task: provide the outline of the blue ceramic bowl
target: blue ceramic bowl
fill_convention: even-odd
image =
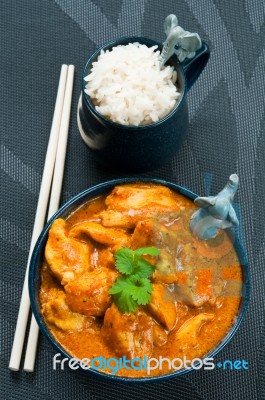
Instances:
[[[122,178],[99,184],[86,190],[77,195],[58,210],[48,222],[40,235],[34,248],[30,264],[29,273],[29,293],[33,312],[40,329],[43,334],[55,348],[56,352],[60,352],[64,357],[71,358],[71,355],[65,351],[52,335],[43,318],[40,311],[39,291],[40,287],[40,278],[41,266],[44,255],[45,246],[48,238],[48,233],[51,225],[56,218],[65,218],[74,210],[86,202],[104,194],[112,190],[116,185],[125,183],[138,182],[151,182],[164,185],[177,192],[193,200],[198,196],[186,188],[170,182],[158,179],[150,178]],[[207,357],[214,357],[228,344],[239,327],[246,312],[250,293],[250,282],[248,265],[245,253],[237,237],[234,244],[243,270],[243,294],[237,318],[233,326],[217,347],[208,354]],[[133,378],[119,377],[114,375],[110,375],[93,369],[84,370],[79,367],[79,371],[92,374],[98,377],[110,380],[126,382],[152,382],[177,377],[192,371],[192,369],[185,369],[166,374],[160,376],[140,378]]]
[[[180,147],[185,137],[188,126],[188,108],[186,96],[188,91],[195,82],[203,70],[209,58],[210,52],[206,43],[202,43],[202,47],[197,51],[194,58],[180,63],[176,55],[172,56],[167,63],[175,68],[178,75],[177,82],[178,88],[181,94],[173,110],[158,122],[140,126],[127,126],[112,122],[97,111],[91,99],[85,92],[85,83],[84,79],[90,72],[93,64],[97,59],[102,50],[110,50],[116,46],[136,42],[150,47],[156,45],[161,50],[162,44],[149,38],[141,37],[126,37],[108,42],[96,50],[86,63],[82,76],[80,100],[78,106],[77,119],[80,135],[94,157],[102,166],[124,172],[142,172],[158,168],[173,158]]]

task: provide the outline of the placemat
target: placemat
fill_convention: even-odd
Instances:
[[[264,203],[265,191],[264,173],[265,167],[264,115],[265,91],[264,69],[265,63],[265,46],[264,3],[259,0],[230,1],[212,0],[35,0],[1,1],[0,21],[1,131],[1,212],[0,216],[1,266],[1,339],[0,343],[1,365],[1,399],[90,399],[175,399],[204,400],[265,399],[264,265],[265,229]],[[93,160],[78,133],[76,115],[82,68],[86,59],[99,45],[113,38],[128,35],[140,35],[164,41],[163,25],[164,19],[171,12],[178,16],[180,25],[191,31],[198,32],[211,48],[211,58],[205,70],[188,95],[190,123],[187,139],[174,160],[160,169],[143,175],[167,179],[186,186],[201,195],[207,190],[215,194],[222,188],[231,173],[239,173],[240,187],[237,197],[244,223],[244,236],[251,270],[252,294],[246,318],[230,343],[216,358],[221,362],[227,359],[248,361],[249,369],[233,371],[217,369],[210,371],[195,371],[181,378],[147,385],[112,383],[66,369],[62,371],[52,369],[52,358],[55,352],[48,342],[40,336],[35,373],[13,372],[7,370],[22,288],[43,167],[52,118],[61,64],[74,64],[76,68],[72,109],[65,173],[61,203],[86,188],[103,181],[125,175],[101,169]]]

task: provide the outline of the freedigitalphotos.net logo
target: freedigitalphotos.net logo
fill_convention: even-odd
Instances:
[[[190,369],[197,370],[201,369],[208,370],[212,370],[216,368],[227,370],[248,370],[248,362],[244,360],[237,360],[233,361],[229,360],[225,360],[223,363],[219,362],[216,365],[213,358],[208,357],[203,359],[197,358],[190,360],[187,357],[170,359],[165,357],[159,356],[159,358],[148,357],[138,358],[129,359],[125,356],[118,358],[113,357],[109,358],[106,358],[102,356],[90,359],[88,358],[79,359],[75,358],[62,358],[62,354],[58,353],[53,358],[53,369],[55,370],[59,369],[64,370],[65,366],[66,366],[73,370],[81,369],[86,370],[92,369],[97,371],[100,370],[115,375],[122,370],[126,370],[145,371],[148,376],[150,375],[152,371],[157,370],[161,371],[165,368],[170,371],[178,371],[183,369],[190,370]]]

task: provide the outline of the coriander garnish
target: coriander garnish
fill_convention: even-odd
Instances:
[[[118,277],[109,291],[109,293],[113,295],[115,303],[121,312],[134,312],[139,305],[145,305],[149,303],[151,299],[151,294],[153,287],[150,278],[156,267],[142,257],[144,255],[148,255],[157,256],[159,253],[158,249],[154,247],[148,247],[144,248],[140,248],[134,251],[128,248],[119,249],[115,254],[115,265],[119,272],[123,273],[123,276]]]

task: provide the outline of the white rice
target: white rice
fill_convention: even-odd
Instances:
[[[173,109],[180,94],[175,84],[177,79],[177,74],[173,67],[169,66],[160,68],[159,61],[160,51],[156,50],[158,46],[149,47],[138,43],[129,43],[131,44],[114,47],[111,51],[101,51],[97,61],[92,64],[92,68],[90,74],[83,79],[87,82],[85,92],[90,96],[97,111],[114,122],[125,125],[132,125],[136,126],[156,122],[165,116]]]

